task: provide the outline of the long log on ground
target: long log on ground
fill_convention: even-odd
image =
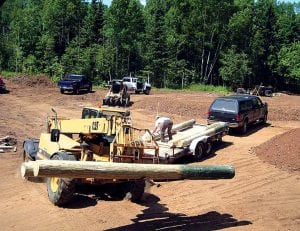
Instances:
[[[120,180],[148,178],[155,180],[171,180],[190,179],[195,180],[218,179],[230,179],[234,177],[235,173],[235,169],[231,166],[227,165],[213,166],[180,165],[147,164],[119,163],[103,162],[81,161],[71,161],[49,160],[41,160],[37,161],[31,161],[23,163],[21,167],[21,173],[23,177],[33,176],[38,177],[48,177],[71,178],[86,178],[109,179],[120,179]]]

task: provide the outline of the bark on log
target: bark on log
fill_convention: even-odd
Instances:
[[[228,165],[212,166],[181,165],[146,164],[122,163],[101,162],[83,161],[71,161],[49,160],[39,160],[37,161],[31,161],[23,163],[21,167],[21,172],[23,177],[31,176],[40,177],[78,178],[82,178],[113,179],[132,179],[130,180],[136,179],[149,178],[155,180],[172,180],[191,179],[195,180],[218,179],[230,179],[234,177],[235,171],[233,167]]]

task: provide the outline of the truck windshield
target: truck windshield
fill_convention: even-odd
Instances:
[[[73,75],[68,75],[66,76],[65,76],[64,80],[80,80],[84,77],[83,76]]]
[[[130,78],[123,78],[123,81],[126,82],[130,82]]]
[[[232,100],[220,99],[216,99],[218,100],[215,100],[211,107],[211,110],[214,111],[222,111],[226,112],[237,113],[238,109],[236,101]]]

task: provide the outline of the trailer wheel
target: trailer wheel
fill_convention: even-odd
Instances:
[[[54,177],[51,177],[47,179],[47,188],[49,200],[55,205],[58,206],[62,206],[68,203],[72,198],[75,191],[75,181],[74,179],[70,179]],[[74,155],[63,152],[59,152],[50,159],[55,160],[67,160],[72,161],[76,160],[75,156],[72,156]]]
[[[196,147],[195,150],[194,154],[197,160],[201,160],[203,157],[205,153],[205,147],[203,143],[201,142],[199,142]]]
[[[126,182],[126,185],[125,190],[127,191],[124,199],[129,200],[133,202],[137,202],[141,200],[144,193],[145,187],[145,180],[138,180],[134,181]]]
[[[205,151],[205,155],[208,156],[211,154],[212,150],[212,142],[208,140],[206,144],[204,145],[206,146]]]

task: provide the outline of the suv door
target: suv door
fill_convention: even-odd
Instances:
[[[252,111],[253,109],[253,118],[252,122],[254,122],[260,118],[261,116],[261,109],[263,105],[261,101],[257,98],[253,98],[252,101],[253,107]]]

